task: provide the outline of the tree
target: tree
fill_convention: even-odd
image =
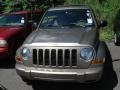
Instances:
[[[98,0],[101,5],[103,3],[108,0]]]
[[[38,3],[36,3],[36,0],[5,0],[5,6],[6,6],[4,11],[7,12],[9,12],[19,10],[29,10],[37,8]],[[38,8],[39,8],[39,7],[38,6]]]
[[[8,12],[13,10],[13,8],[12,8],[14,4],[14,1],[12,0],[13,1],[9,0],[6,0],[4,4],[5,4],[5,11]]]
[[[9,12],[19,10],[30,10],[33,9],[31,10],[38,9],[45,9],[45,10],[54,5],[55,6],[56,5],[63,4],[65,0],[5,0],[5,4],[6,8],[5,6],[5,12]]]
[[[43,2],[41,6],[40,7],[46,10],[47,9],[50,7],[59,5],[63,5],[65,1],[66,0],[43,0]]]

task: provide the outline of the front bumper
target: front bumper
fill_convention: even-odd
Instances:
[[[84,83],[94,82],[100,80],[101,76],[102,76],[103,68],[102,66],[94,68],[82,69],[53,69],[43,68],[39,68],[27,67],[23,65],[16,64],[16,70],[17,72],[20,76],[25,78],[29,80],[42,80],[57,81],[68,81],[66,82],[72,81],[73,83],[73,81],[77,82]]]

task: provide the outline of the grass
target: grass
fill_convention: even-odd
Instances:
[[[103,41],[112,41],[113,37],[113,35],[114,35],[112,30],[111,30],[104,29],[100,31],[100,39]]]

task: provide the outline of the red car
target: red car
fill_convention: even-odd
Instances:
[[[38,23],[41,17],[42,13],[43,12],[37,11],[21,11],[17,12],[14,12],[2,14],[0,16],[0,58],[11,57],[15,51],[19,46],[20,45],[21,45],[24,40],[35,28],[34,26]]]

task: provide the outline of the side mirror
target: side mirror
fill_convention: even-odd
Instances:
[[[32,26],[34,30],[35,29],[36,29],[38,24],[36,23],[38,22],[33,22]]]
[[[98,26],[99,28],[102,27],[108,26],[106,25],[108,24],[106,20],[102,20],[102,22],[101,20]]]

